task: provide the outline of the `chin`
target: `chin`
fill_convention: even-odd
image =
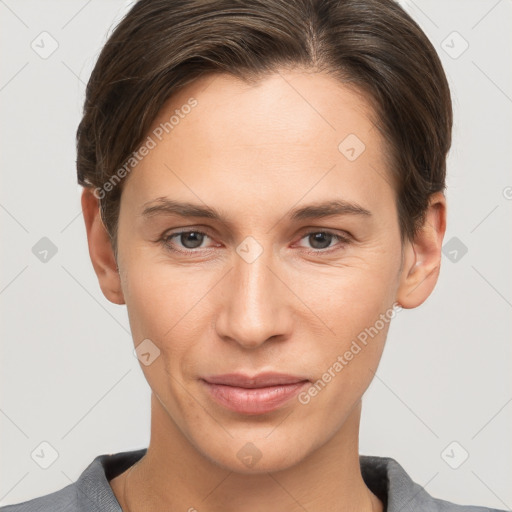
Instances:
[[[196,445],[196,449],[213,463],[218,466],[235,473],[253,475],[285,470],[297,464],[306,457],[313,446],[308,447],[303,435],[299,434],[296,439],[292,439],[290,433],[283,429],[278,436],[276,432],[269,435],[270,430],[266,429],[260,437],[247,435],[225,439],[221,442],[217,442],[215,447],[211,446],[215,440],[209,438],[210,444],[206,446]]]

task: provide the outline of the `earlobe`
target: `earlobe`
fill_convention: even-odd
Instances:
[[[446,228],[446,200],[443,192],[436,192],[430,198],[429,206],[425,217],[425,221],[414,240],[406,243],[404,249],[404,262],[397,294],[396,301],[404,308],[408,309],[418,307],[430,296],[437,282],[440,270],[442,244]]]
[[[109,301],[120,305],[125,303],[121,286],[121,282],[113,249],[109,235],[103,223],[101,218],[98,199],[94,195],[92,189],[84,188],[81,198],[82,209],[86,228],[90,258],[99,282],[100,287],[104,295]]]

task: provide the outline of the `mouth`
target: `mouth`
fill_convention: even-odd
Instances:
[[[277,373],[263,373],[252,377],[241,374],[229,374],[205,377],[201,380],[211,398],[218,404],[234,412],[249,415],[255,415],[268,413],[278,409],[299,393],[301,389],[311,382],[304,377]]]

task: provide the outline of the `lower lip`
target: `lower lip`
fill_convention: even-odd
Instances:
[[[213,384],[202,380],[213,399],[219,404],[231,410],[239,413],[253,415],[271,412],[279,408],[299,393],[301,389],[307,385],[310,381],[304,381],[292,384],[280,385],[262,388],[244,388],[218,384]]]

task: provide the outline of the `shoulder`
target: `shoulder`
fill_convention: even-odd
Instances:
[[[127,469],[142,457],[146,452],[146,448],[137,450],[98,455],[81,474],[76,482],[72,483],[61,489],[46,495],[16,504],[0,507],[0,512],[88,512],[93,511],[122,512],[118,502],[109,483],[110,480]]]
[[[438,512],[505,512],[504,510],[478,506],[468,505],[463,505],[457,504],[440,499],[431,497],[430,506],[431,507],[424,510],[430,510]]]
[[[360,457],[361,472],[366,484],[386,505],[385,512],[506,512],[502,510],[478,506],[457,504],[431,496],[423,487],[413,481],[401,465],[394,458],[362,455]]]
[[[21,503],[0,507],[0,512],[73,512],[79,510],[78,506],[76,482],[64,487],[64,488],[49,494],[26,501]]]
[[[397,509],[402,508],[403,512],[417,510],[437,512],[506,512],[502,510],[474,505],[458,504],[435,497],[429,494],[423,487],[418,484],[414,483],[414,487],[413,494],[411,498],[412,503],[407,507],[405,503],[400,505]]]

